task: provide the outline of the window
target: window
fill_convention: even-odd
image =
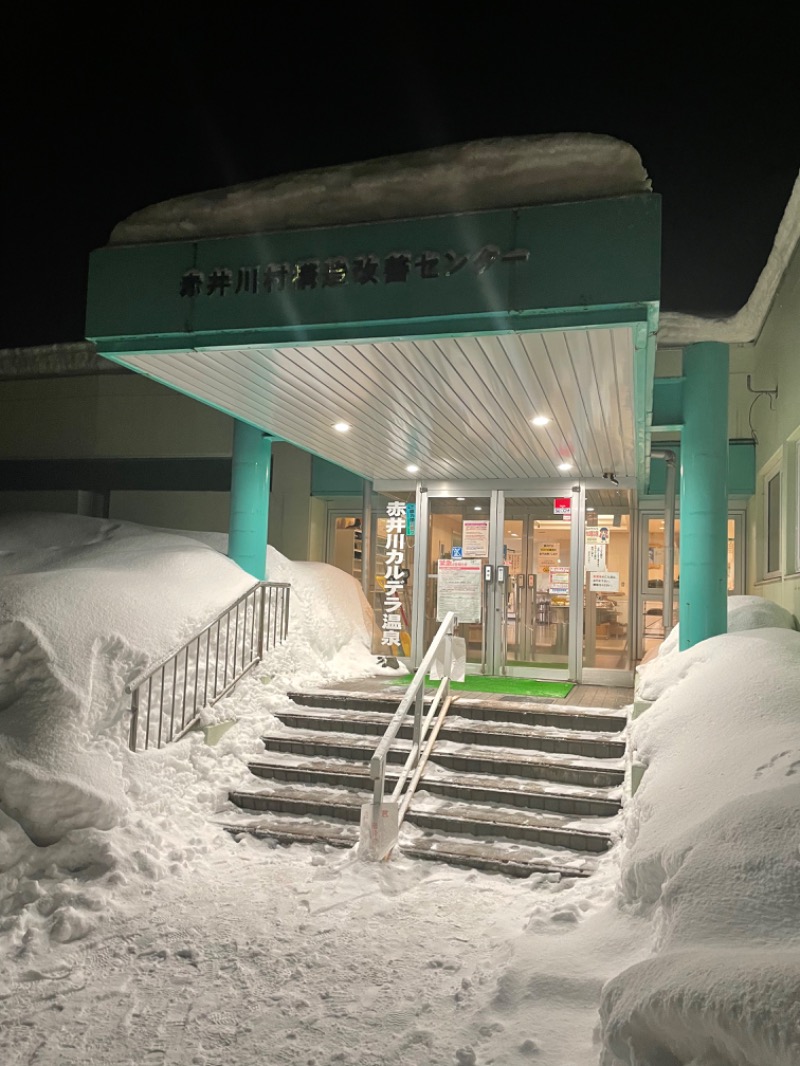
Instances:
[[[781,569],[780,545],[781,537],[781,478],[780,469],[765,477],[765,499],[764,503],[766,554],[766,576],[773,576],[779,574]]]

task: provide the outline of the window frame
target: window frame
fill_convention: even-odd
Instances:
[[[771,580],[781,577],[783,572],[783,519],[784,511],[783,500],[784,484],[782,457],[779,453],[764,469],[761,479],[762,515],[761,528],[763,539],[762,560],[761,558],[763,580]],[[771,557],[770,549],[775,537],[777,537],[777,559]],[[771,498],[777,505],[777,513],[771,512],[770,505]],[[776,482],[777,496],[771,496],[771,488]],[[770,568],[771,563],[775,564]]]

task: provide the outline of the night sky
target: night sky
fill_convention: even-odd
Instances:
[[[740,28],[732,22],[714,34],[651,22],[653,9],[613,22],[576,20],[583,7],[567,5],[548,18],[534,5],[491,5],[477,19],[471,6],[429,16],[423,6],[364,7],[362,19],[331,7],[181,6],[176,16],[147,16],[147,9],[113,9],[131,24],[119,28],[109,20],[80,26],[68,15],[49,15],[5,37],[2,61],[5,115],[0,126],[5,239],[1,281],[0,348],[82,339],[88,254],[106,241],[115,223],[142,207],[171,197],[292,171],[486,137],[565,132],[608,133],[633,144],[664,201],[662,308],[700,313],[732,313],[746,301],[768,255],[800,165],[800,90],[792,27],[770,24],[762,39],[750,23]]]

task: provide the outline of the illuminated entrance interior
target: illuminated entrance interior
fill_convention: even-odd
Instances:
[[[459,620],[457,633],[464,640],[468,672],[554,679],[584,677],[597,683],[621,681],[630,675],[634,632],[631,593],[631,516],[628,490],[601,490],[555,482],[556,487],[525,496],[499,490],[432,489],[420,494],[415,537],[406,539],[407,558],[417,560],[399,594],[403,622],[409,622],[409,637],[397,641],[396,653],[403,654],[418,621],[422,646],[427,646],[447,610],[454,610]],[[383,511],[374,517],[376,574],[371,596],[377,618],[385,587],[381,574],[386,556]],[[422,605],[413,605],[415,580],[424,591]]]

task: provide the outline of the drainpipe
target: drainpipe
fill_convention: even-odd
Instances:
[[[676,491],[676,453],[670,449],[651,449],[651,458],[665,459],[666,465],[665,500],[665,534],[663,598],[662,618],[665,637],[669,634],[673,626],[674,568],[674,542]]]

